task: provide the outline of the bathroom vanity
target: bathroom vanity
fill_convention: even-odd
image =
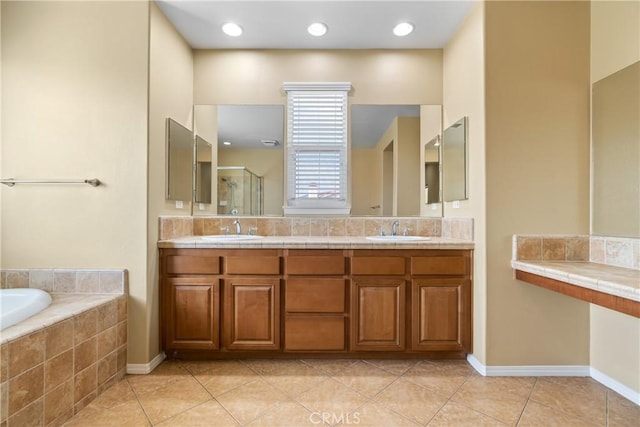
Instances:
[[[472,246],[450,244],[444,250],[439,243],[423,245],[358,245],[342,240],[343,245],[333,242],[320,249],[309,248],[299,242],[288,245],[285,237],[271,247],[267,241],[255,247],[188,247],[167,243],[160,245],[161,277],[161,324],[163,347],[168,357],[315,357],[384,357],[461,358],[472,351]]]

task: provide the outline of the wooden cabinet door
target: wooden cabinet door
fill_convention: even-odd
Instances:
[[[470,281],[463,279],[417,279],[412,281],[412,350],[421,351],[471,351],[471,312]]]
[[[223,327],[226,347],[231,350],[278,350],[280,345],[280,278],[232,278],[224,280],[224,323]]]
[[[378,279],[354,278],[352,282],[352,290],[351,350],[360,351],[397,351],[404,350],[405,344],[405,280],[393,278],[385,279]]]
[[[165,326],[165,349],[219,349],[219,286],[218,279],[214,278],[199,277],[197,278],[167,278],[164,283],[164,300],[165,304],[163,317]]]

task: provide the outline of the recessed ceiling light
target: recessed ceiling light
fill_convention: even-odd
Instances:
[[[414,27],[411,23],[405,22],[403,22],[396,25],[393,30],[393,33],[397,36],[403,37],[409,34],[413,31]]]
[[[228,22],[230,23],[225,23],[222,27],[223,32],[228,35],[232,37],[236,37],[240,36],[243,32],[243,31],[242,27],[237,24]]]
[[[227,141],[223,141],[223,145],[224,145],[228,146],[231,145],[231,142]]]
[[[309,34],[318,37],[325,35],[327,33],[328,29],[327,25],[323,23],[317,22],[310,25],[309,24],[308,30]]]

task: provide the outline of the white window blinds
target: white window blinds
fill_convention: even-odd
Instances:
[[[347,206],[347,189],[348,185],[347,164],[348,155],[347,148],[347,90],[289,90],[288,94],[287,193],[287,205],[314,209],[333,208],[343,208]]]

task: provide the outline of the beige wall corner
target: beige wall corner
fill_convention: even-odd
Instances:
[[[157,242],[158,238],[158,216],[163,215],[190,215],[189,203],[185,203],[185,209],[175,209],[175,204],[165,200],[165,188],[166,178],[165,123],[167,116],[172,118],[186,127],[192,130],[193,94],[193,54],[191,48],[162,13],[155,3],[151,3],[150,9],[149,74],[149,168],[147,232],[147,281],[146,285],[147,303],[144,310],[148,326],[148,336],[136,335],[129,337],[132,344],[138,342],[146,347],[147,357],[143,359],[129,359],[130,363],[147,363],[160,352],[159,331],[159,297],[160,291]]]
[[[587,365],[589,361],[589,304],[515,281],[509,262],[511,255],[511,235],[521,233],[553,233],[586,234],[589,228],[589,60],[590,8],[589,2],[486,2],[485,8],[486,136],[486,163],[487,289],[486,361],[488,365]]]
[[[452,209],[451,203],[444,203],[444,217],[474,217],[474,293],[473,297],[474,329],[474,355],[481,363],[486,364],[486,319],[487,315],[486,248],[486,178],[485,155],[486,144],[485,139],[485,109],[484,88],[485,84],[484,39],[485,26],[484,17],[484,2],[478,3],[443,50],[443,129],[463,117],[468,116],[468,148],[469,200],[460,202],[460,209]]]

